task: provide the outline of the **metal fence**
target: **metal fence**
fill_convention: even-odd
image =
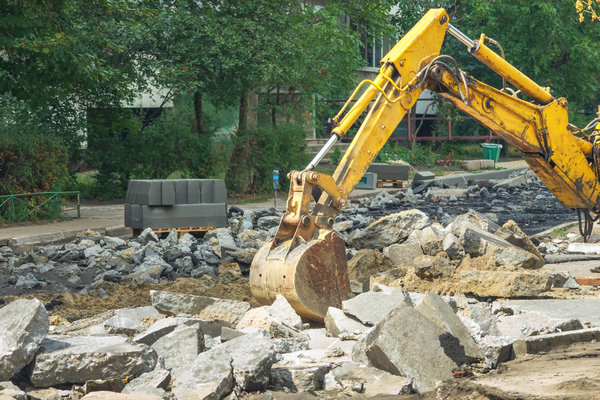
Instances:
[[[66,192],[47,192],[7,195],[0,195],[0,215],[5,217],[13,216],[14,222],[40,218],[45,216],[53,218],[57,216],[53,212],[58,212],[60,217],[71,218],[65,212],[77,209],[77,218],[81,218],[80,205],[80,191],[68,191]],[[24,211],[21,217],[14,219],[19,209]],[[76,203],[72,205],[69,199],[76,199]]]

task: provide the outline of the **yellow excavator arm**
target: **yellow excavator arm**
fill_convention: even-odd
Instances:
[[[482,34],[478,42],[471,40],[450,24],[445,9],[432,9],[396,45],[381,61],[381,69],[374,81],[362,81],[333,121],[335,125],[330,139],[304,171],[290,171],[290,193],[284,215],[274,239],[261,248],[255,257],[250,272],[251,289],[259,304],[271,304],[278,293],[284,295],[299,314],[310,319],[323,320],[329,306],[341,308],[341,304],[350,294],[344,241],[332,228],[336,214],[346,203],[348,197],[397,126],[425,88],[435,92],[521,150],[528,164],[565,207],[577,209],[584,213],[586,224],[585,236],[591,233],[591,212],[600,213],[600,189],[598,179],[598,149],[594,135],[586,135],[594,123],[580,131],[568,123],[568,102],[563,98],[555,99],[546,88],[542,88],[486,46],[485,41],[496,42]],[[506,88],[499,90],[476,80],[462,71],[451,57],[438,54],[447,31],[467,46],[469,52],[517,88],[516,92]],[[332,177],[314,172],[314,168],[337,140],[341,139],[371,102],[372,106]],[[352,107],[344,114],[347,106],[363,86],[367,87]],[[520,91],[533,101],[527,102],[517,97]],[[315,207],[309,211],[311,196],[315,198]],[[448,60],[454,64],[454,69],[443,62]]]

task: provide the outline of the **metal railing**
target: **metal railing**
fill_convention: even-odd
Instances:
[[[27,212],[23,217],[16,220],[18,221],[31,219],[32,215],[35,220],[42,215],[53,217],[48,208],[53,206],[60,210],[61,215],[66,211],[74,209],[64,207],[67,202],[62,199],[66,197],[76,197],[77,218],[81,218],[80,205],[80,191],[68,191],[66,192],[46,192],[6,195],[0,195],[0,214],[5,216],[9,213],[16,214],[16,206],[25,205]]]

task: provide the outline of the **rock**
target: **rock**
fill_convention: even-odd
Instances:
[[[266,330],[252,326],[239,330],[223,327],[220,338],[223,343],[244,335],[260,333],[264,338],[271,339],[272,335]]]
[[[550,290],[555,282],[555,274],[550,272],[516,271],[489,271],[468,270],[464,271],[460,271],[460,282],[463,288],[463,293],[472,293],[478,296],[487,297],[501,297],[505,298],[522,297],[534,297]]]
[[[99,391],[97,392],[93,392],[82,397],[81,400],[144,400],[164,400],[162,397],[154,394],[128,394],[118,393],[107,391]]]
[[[499,316],[497,326],[503,336],[509,336],[516,339],[534,335],[545,334],[554,332],[555,329],[553,321],[541,314],[530,312],[525,312],[520,314],[505,316]]]
[[[452,223],[452,227],[450,233],[460,238],[466,227],[473,227],[491,233],[490,224],[488,220],[484,218],[478,216],[473,213],[468,213],[457,216]]]
[[[402,264],[407,265],[412,265],[414,260],[416,258],[424,255],[423,250],[420,244],[416,243],[404,243],[402,244],[393,244],[383,249],[383,253],[388,255],[391,260],[393,265],[398,265]]]
[[[204,399],[219,400],[232,390],[234,382],[234,375],[236,384],[243,390],[264,390],[268,383],[275,350],[269,340],[258,335],[246,335],[232,340],[199,355],[187,372],[182,375],[173,385],[173,393],[180,399]]]
[[[339,337],[340,333],[353,334],[361,334],[369,328],[367,327],[357,320],[348,316],[341,310],[333,307],[329,307],[325,319],[325,327],[327,332],[327,336],[334,337]]]
[[[42,303],[36,299],[29,300],[23,299],[19,299],[7,305],[0,310],[0,358],[0,381],[6,381],[32,361],[49,328],[49,319],[48,314]]]
[[[162,337],[172,332],[177,328],[181,326],[189,326],[206,323],[207,322],[196,318],[183,318],[172,317],[168,318],[163,318],[158,320],[147,329],[133,338],[134,342],[150,346]]]
[[[151,306],[146,307],[123,309],[118,310],[114,316],[107,320],[104,324],[106,332],[114,334],[123,334],[128,336],[132,336],[141,332],[147,327],[142,321],[143,318],[160,318],[164,316]]]
[[[20,400],[28,400],[27,394],[18,387],[8,380],[4,382],[0,382],[0,399],[5,400],[13,400],[11,399]]]
[[[154,350],[144,345],[137,344],[123,336],[49,335],[42,341],[39,351],[29,369],[29,377],[32,384],[41,387],[46,387],[62,383],[81,383],[95,379],[103,379],[122,378],[126,376],[135,377],[154,369],[158,356]]]
[[[348,231],[352,229],[354,225],[352,221],[347,220],[345,221],[338,222],[334,224],[332,229],[338,232],[343,232]]]
[[[353,361],[367,360],[370,366],[389,372],[396,375],[412,376],[414,388],[420,393],[434,389],[437,382],[453,379],[452,370],[457,368],[457,364],[447,353],[456,358],[461,358],[458,340],[434,324],[413,308],[405,305],[394,310],[357,343],[352,355]]]
[[[415,274],[420,278],[429,281],[436,279],[443,278],[453,275],[454,267],[447,258],[440,254],[434,257],[428,256],[423,256],[416,259],[413,262]]]
[[[228,251],[227,254],[231,255],[235,261],[240,262],[246,264],[251,264],[257,252],[257,250],[253,249],[240,249],[242,250],[232,251]]]
[[[145,373],[134,379],[124,387],[121,393],[127,394],[144,393],[149,389],[154,389],[158,388],[167,389],[168,386],[171,380],[171,375],[169,371],[164,369],[157,369],[153,371]]]
[[[483,358],[483,354],[471,336],[469,331],[450,307],[440,296],[435,293],[429,293],[415,309],[440,328],[446,331],[458,339],[461,345],[464,349],[465,354],[469,362],[475,362]]]
[[[390,258],[377,250],[364,249],[357,252],[348,263],[349,279],[360,283],[364,282],[370,275],[389,270],[393,268],[393,264]]]
[[[486,250],[486,255],[490,255],[494,260],[497,266],[513,266],[526,269],[538,269],[539,261],[535,255],[527,251],[516,248],[504,248],[489,244]]]
[[[325,377],[325,391],[336,390],[342,391],[350,389],[357,383],[362,383],[362,388],[361,393],[368,397],[378,395],[383,396],[387,395],[392,396],[412,394],[412,379],[394,375],[385,371],[356,363],[349,363],[331,370]]]
[[[251,307],[249,303],[240,301],[207,297],[182,294],[151,290],[150,292],[153,306],[162,313],[175,315],[181,313],[194,315],[202,319],[209,321],[220,321],[226,326],[233,327],[240,321],[243,316]]]
[[[152,242],[158,243],[159,240],[157,236],[153,231],[151,228],[146,228],[137,238],[138,242],[142,244],[146,244]]]
[[[127,384],[120,393],[127,394],[151,394],[153,389],[167,389],[171,380],[171,373],[165,369],[156,369],[153,371],[144,373]]]
[[[113,248],[113,249],[117,247],[126,245],[126,244],[125,240],[121,239],[122,238],[108,236],[104,236],[103,239],[106,245],[107,246]]]
[[[377,274],[371,276],[369,280],[369,290],[377,292],[385,291],[381,287],[383,286],[385,287],[398,279],[399,279],[405,276],[411,267],[400,267]],[[387,288],[391,291],[394,288]]]
[[[266,217],[262,217],[257,220],[257,224],[260,228],[268,230],[270,228],[279,226],[281,218],[282,217],[276,216],[264,216]]]
[[[185,373],[197,357],[204,349],[204,336],[198,322],[196,325],[188,326],[184,325],[177,328],[173,331],[157,340],[152,346],[158,355],[164,358],[165,368],[170,370],[173,377],[176,379]]]
[[[268,330],[272,321],[285,324],[287,326],[297,330],[300,330],[304,327],[301,319],[286,299],[282,295],[278,294],[275,300],[271,306],[265,306],[248,311],[237,325],[236,328],[238,330],[253,326],[263,329]]]
[[[219,267],[218,271],[218,275],[222,275],[229,274],[233,276],[242,276],[242,273],[240,267],[237,263],[222,263]]]
[[[27,287],[32,288],[36,287],[40,282],[39,281],[32,273],[29,273],[25,276],[19,276],[15,284],[17,286],[23,286]]]
[[[463,258],[465,254],[465,251],[460,243],[459,238],[454,235],[450,233],[444,239],[442,243],[442,250],[447,253],[451,260],[459,260]]]
[[[409,294],[400,288],[394,290],[391,294],[369,292],[361,294],[352,299],[342,302],[343,310],[346,314],[354,316],[364,324],[375,325],[381,321],[394,309],[398,307],[405,306],[412,307],[412,303]]]
[[[514,221],[510,220],[493,234],[516,246],[530,253],[534,254],[538,261],[536,265],[537,268],[541,268],[545,265],[545,261],[543,257],[529,238],[519,227]]]
[[[101,391],[121,392],[125,385],[122,379],[116,378],[105,380],[106,379],[90,380],[86,381],[83,387],[83,392],[86,393]]]
[[[429,218],[423,212],[416,210],[407,210],[383,217],[354,236],[350,242],[352,246],[358,249],[373,249],[385,247],[403,240],[413,231],[417,229],[421,229],[429,225]]]
[[[439,237],[433,230],[430,226],[420,230],[415,230],[414,232],[422,248],[424,254],[434,256],[441,252],[443,248],[443,237]]]

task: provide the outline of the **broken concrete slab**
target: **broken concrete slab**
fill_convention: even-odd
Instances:
[[[46,387],[62,383],[83,383],[89,380],[98,379],[123,378],[127,376],[134,377],[153,370],[159,357],[154,350],[144,345],[140,345],[122,336],[54,335],[49,335],[41,342],[40,349],[30,367],[29,376],[30,380],[35,386]]]
[[[535,255],[538,260],[537,268],[543,267],[545,263],[543,256],[540,253],[537,248],[529,238],[514,221],[510,220],[493,234],[512,244]]]
[[[403,240],[413,231],[417,229],[421,229],[429,225],[430,221],[426,214],[418,210],[413,209],[404,211],[386,216],[373,223],[357,234],[351,239],[350,244],[357,249],[379,249],[385,247]]]
[[[460,237],[466,227],[474,227],[491,233],[492,231],[490,222],[486,219],[478,216],[473,213],[468,213],[457,216],[452,223],[452,227],[450,233],[454,234],[455,236]]]
[[[459,271],[461,284],[465,293],[472,293],[478,296],[487,297],[500,297],[504,298],[527,297],[535,297],[551,289],[556,280],[555,273],[550,272],[530,271],[503,271],[505,270],[490,271],[466,270],[464,271]]]
[[[569,243],[566,250],[568,253],[583,254],[600,254],[600,243]]]
[[[98,391],[87,394],[80,399],[83,400],[145,400],[165,400],[161,396],[150,394],[126,394],[107,391]]]
[[[462,259],[465,255],[465,251],[460,243],[459,238],[451,233],[449,233],[444,239],[442,243],[442,250],[447,253],[451,260],[458,260]]]
[[[178,379],[173,382],[172,388],[172,392],[178,400],[219,400],[226,396],[233,389],[233,374],[231,364],[232,360],[231,356],[224,357],[220,352],[216,352],[217,347],[199,355],[190,369]]]
[[[542,314],[549,318],[557,324],[563,322],[566,316],[579,319],[584,325],[589,324],[596,327],[600,327],[600,314],[598,311],[600,308],[600,298],[564,299],[523,300],[499,300],[498,302],[504,307],[514,310],[515,313],[522,312],[534,312]]]
[[[252,326],[267,330],[270,330],[274,323],[283,325],[293,329],[300,330],[304,327],[301,319],[286,299],[282,295],[278,294],[275,301],[271,306],[265,306],[248,311],[235,327],[239,330]]]
[[[116,314],[104,323],[105,330],[107,333],[118,334],[122,334],[130,336],[140,333],[147,327],[142,320],[144,318],[161,318],[164,316],[151,306],[141,307],[117,310]]]
[[[325,328],[328,336],[337,338],[341,333],[352,334],[357,334],[359,335],[369,329],[356,319],[349,316],[340,309],[332,307],[329,307],[325,319]]]
[[[589,328],[581,330],[556,333],[551,334],[534,336],[523,339],[516,340],[513,344],[513,351],[516,356],[523,354],[536,354],[542,352],[547,352],[555,348],[566,346],[576,343],[587,342],[600,341],[600,328]]]
[[[502,335],[512,337],[517,339],[535,335],[552,333],[556,329],[553,321],[547,317],[541,314],[532,312],[526,312],[514,315],[499,316],[497,325]]]
[[[462,227],[459,238],[460,243],[464,249],[466,253],[474,257],[483,256],[486,252],[488,244],[492,244],[500,248],[511,248],[522,252],[525,251],[500,238],[480,228],[471,225],[467,225]],[[452,233],[456,235],[454,232],[454,224]]]
[[[332,368],[351,362],[350,356],[346,355],[343,351],[339,351],[334,349],[317,349],[284,354],[279,362],[273,365],[271,372],[271,383],[277,391],[286,388],[292,391],[313,393],[324,388],[325,376]]]
[[[527,182],[526,176],[523,174],[524,175],[519,175],[514,177],[505,179],[495,184],[493,187],[496,190],[501,188],[505,188],[513,187],[521,185],[525,185]]]
[[[272,342],[257,333],[236,338],[199,355],[189,369],[177,379],[173,385],[173,393],[180,399],[211,399],[218,400],[228,393],[233,387],[234,382],[241,389],[246,391],[259,390],[264,390],[268,383],[275,352]]]
[[[416,258],[424,255],[422,247],[419,243],[404,243],[402,244],[393,244],[383,249],[383,253],[388,255],[391,260],[393,265],[412,265],[413,260]]]
[[[358,382],[362,384],[362,390],[358,392],[368,397],[378,395],[383,396],[387,395],[392,396],[412,394],[412,379],[405,377],[397,376],[385,371],[353,362],[343,365],[332,370],[325,376],[325,390],[352,390],[353,385]]]
[[[515,248],[504,248],[497,246],[494,244],[488,244],[486,250],[486,256],[488,256],[494,260],[496,266],[512,266],[525,269],[539,269],[540,261],[533,253],[514,247]]]
[[[205,322],[199,319],[193,318],[165,317],[161,313],[162,318],[157,321],[144,331],[133,338],[133,342],[144,344],[150,346],[159,339],[175,330],[178,327],[182,325],[190,326],[196,324]]]
[[[209,321],[219,321],[224,323],[224,326],[234,327],[251,307],[249,303],[240,301],[216,298],[175,293],[151,290],[150,293],[153,305],[159,312],[167,314],[176,315],[181,313],[193,315],[199,318]]]
[[[463,346],[466,357],[469,362],[475,362],[483,358],[483,354],[471,336],[469,331],[450,307],[440,296],[435,293],[428,293],[421,303],[414,308],[437,326],[443,329],[451,334],[459,340],[461,346]]]
[[[27,394],[23,391],[17,386],[10,381],[6,381],[4,382],[0,382],[0,399],[5,400],[28,400]]]
[[[465,359],[464,352],[460,353],[461,348],[457,339],[437,326],[420,313],[411,307],[400,307],[395,309],[383,320],[367,333],[356,345],[352,355],[354,361],[368,360],[369,365],[397,375],[409,376],[413,378],[414,388],[419,392],[424,392],[433,389],[438,381],[453,380],[452,370],[457,368],[458,364],[452,359]]]
[[[23,299],[19,299],[0,309],[0,325],[1,329],[0,338],[0,381],[6,381],[32,361],[49,328],[49,319],[48,314],[42,303],[36,299],[29,300]]]
[[[434,256],[443,250],[443,237],[438,236],[431,227],[427,227],[421,230],[415,230],[414,232],[422,248],[424,254]]]
[[[357,296],[352,299],[342,302],[342,308],[345,313],[355,317],[364,324],[371,325],[375,325],[381,321],[394,309],[400,307],[408,307],[412,308],[412,303],[409,294],[398,287],[390,294],[371,292],[364,293]]]
[[[348,263],[349,280],[362,283],[372,275],[389,270],[393,268],[393,261],[386,255],[377,250],[363,249],[357,252]]]
[[[181,326],[177,328],[170,333],[162,337],[151,345],[158,355],[163,357],[165,368],[171,371],[173,378],[178,378],[184,373],[204,349],[204,336],[199,323],[191,326]]]
[[[143,374],[126,384],[121,393],[128,394],[142,394],[147,393],[148,389],[155,389],[159,388],[163,389],[167,389],[171,380],[171,374],[168,370],[162,369],[156,369],[156,370],[149,372]]]

